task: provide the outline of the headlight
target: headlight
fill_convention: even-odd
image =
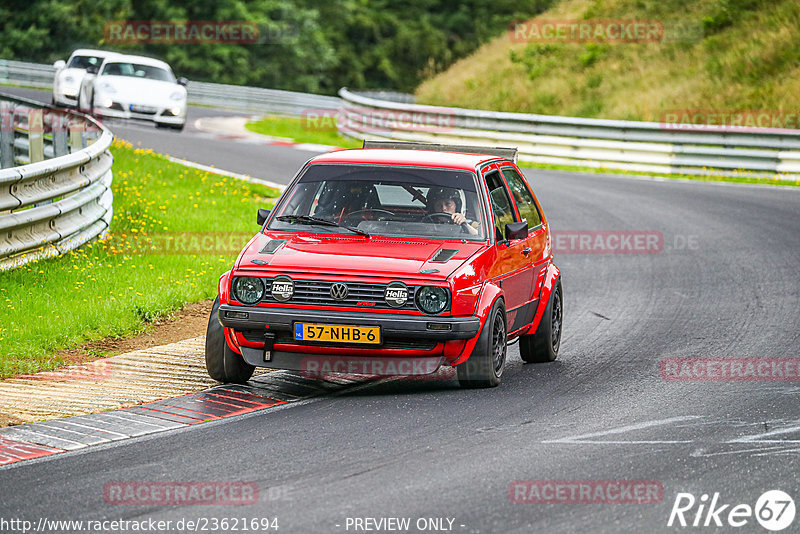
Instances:
[[[254,304],[261,300],[264,292],[264,283],[260,278],[252,277],[241,277],[236,279],[233,289],[236,299],[245,304]]]
[[[109,83],[102,83],[98,88],[100,91],[108,93],[116,93],[116,88],[115,90],[114,86]]]
[[[74,82],[74,80],[72,76],[66,76],[63,81],[70,84]]]
[[[417,304],[422,311],[428,314],[437,314],[442,312],[447,307],[448,301],[448,291],[441,287],[426,287],[421,288],[417,293],[416,298]]]
[[[176,91],[172,93],[170,97],[173,100],[182,100],[184,97],[184,93],[180,91]]]

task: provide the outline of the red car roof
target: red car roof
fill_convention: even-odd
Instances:
[[[394,165],[406,165],[449,168],[468,170],[473,171],[480,163],[501,159],[496,156],[488,155],[458,153],[421,150],[398,149],[350,149],[327,153],[313,158],[310,163],[314,164],[321,163],[348,163]]]

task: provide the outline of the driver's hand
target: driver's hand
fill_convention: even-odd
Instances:
[[[453,222],[454,223],[458,225],[464,224],[466,221],[466,217],[461,213],[456,212],[458,213],[453,213],[451,218]]]

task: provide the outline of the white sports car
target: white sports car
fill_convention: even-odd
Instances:
[[[62,106],[77,106],[80,87],[87,68],[100,66],[106,57],[115,54],[111,52],[89,49],[78,49],[73,52],[67,61],[61,60],[56,61],[53,65],[56,69],[53,87],[52,104]]]
[[[115,54],[106,58],[98,68],[89,68],[81,84],[79,95],[79,107],[98,115],[109,117],[141,119],[154,121],[157,126],[173,127],[181,131],[185,125],[187,103],[186,78],[176,79],[169,65],[162,61],[146,57]]]

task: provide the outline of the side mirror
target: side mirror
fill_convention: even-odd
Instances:
[[[178,85],[185,86],[188,84],[188,79],[184,77],[179,77],[181,78],[177,78],[176,82]]]
[[[97,66],[93,65],[87,67],[86,72],[89,74],[95,74],[95,75],[99,72],[99,68]]]
[[[269,216],[271,212],[271,210],[262,208],[258,208],[257,222],[258,226],[262,226]]]
[[[509,241],[523,239],[527,238],[528,234],[528,223],[525,221],[521,222],[509,223],[505,225],[505,238]]]
[[[66,64],[64,60],[58,60],[54,62],[53,66],[56,70],[60,70],[64,68]]]

